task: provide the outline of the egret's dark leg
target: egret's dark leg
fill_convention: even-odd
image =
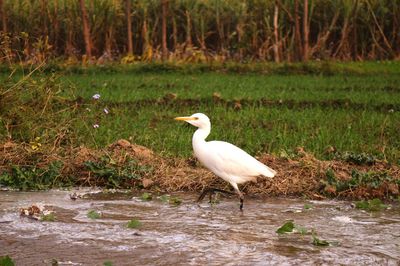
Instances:
[[[210,203],[212,199],[211,197],[213,193],[218,192],[219,192],[227,194],[233,195],[234,193],[220,189],[214,188],[205,188],[200,195],[197,201],[198,202],[202,201],[207,194],[211,195],[210,196]]]
[[[244,196],[242,192],[241,193],[236,183],[231,183],[231,185],[232,185],[239,196],[240,200],[240,211],[243,211],[243,208]]]
[[[243,211],[243,206],[244,198],[243,194],[239,192],[240,194],[239,193],[240,203],[240,210]]]

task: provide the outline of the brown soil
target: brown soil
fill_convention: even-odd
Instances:
[[[101,157],[108,156],[117,165],[124,165],[128,159],[133,159],[141,165],[151,166],[153,171],[135,182],[135,187],[153,190],[171,191],[200,191],[206,187],[213,187],[227,190],[231,189],[229,184],[214,175],[199,165],[195,159],[174,159],[161,157],[146,147],[130,143],[129,141],[121,139],[101,150],[90,149],[86,147],[70,148],[59,148],[50,152],[32,151],[29,145],[7,142],[0,145],[0,174],[5,171],[9,171],[12,165],[29,165],[46,166],[51,162],[57,160],[64,162],[64,167],[62,171],[62,176],[73,176],[77,177],[76,185],[90,186],[101,185],[95,175],[84,166],[84,162],[91,161],[99,161]],[[247,183],[241,188],[245,193],[274,196],[306,196],[310,198],[319,199],[327,197],[336,197],[353,199],[378,197],[383,199],[399,195],[400,167],[380,160],[371,166],[350,164],[342,161],[321,161],[299,147],[296,159],[281,158],[266,154],[261,155],[257,159],[279,172],[273,179],[261,177],[254,183]],[[373,172],[386,173],[393,179],[383,182],[377,189],[370,186],[358,186],[352,189],[337,191],[337,187],[327,184],[326,172],[329,168],[333,171],[337,179],[343,181],[350,180],[352,171],[356,170],[362,173]],[[46,150],[44,146],[40,150]]]

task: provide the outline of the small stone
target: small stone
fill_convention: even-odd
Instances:
[[[142,184],[144,188],[147,188],[153,185],[154,183],[154,181],[150,179],[146,178],[145,177],[142,181]]]

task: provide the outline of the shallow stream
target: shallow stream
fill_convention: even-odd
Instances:
[[[150,201],[141,200],[140,195],[133,195],[129,193],[91,193],[74,201],[70,199],[70,192],[53,190],[45,192],[24,192],[0,191],[0,256],[9,255],[19,265],[51,265],[53,259],[58,261],[58,265],[101,265],[108,260],[113,265],[354,265],[400,265],[400,208],[394,204],[391,209],[372,213],[353,208],[350,201],[315,201],[300,199],[276,198],[246,198],[243,212],[239,211],[237,197],[221,198],[219,204],[210,205],[206,200],[200,204],[195,203],[196,194],[176,194],[183,202],[178,206],[173,206],[155,197]],[[279,235],[275,232],[287,220],[292,220],[297,224],[310,230],[314,229],[319,238],[339,243],[325,247],[312,245],[312,235],[289,234]],[[56,222],[43,222],[20,216],[19,209],[38,203],[42,204],[55,211]],[[130,219],[138,219],[143,225],[137,229],[130,229],[125,226]],[[88,210],[96,210],[102,213],[101,219],[91,219],[87,217]]]

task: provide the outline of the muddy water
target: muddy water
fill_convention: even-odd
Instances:
[[[147,202],[127,193],[97,194],[73,201],[69,197],[70,192],[60,191],[38,192],[20,192],[0,191],[0,256],[8,255],[14,259],[17,265],[51,265],[53,258],[61,265],[101,265],[108,260],[114,265],[325,265],[398,265],[400,260],[400,213],[399,206],[394,206],[389,210],[371,214],[351,207],[350,202],[334,201],[313,201],[298,199],[275,198],[263,199],[246,198],[244,213],[239,212],[237,198],[222,198],[220,203],[212,206],[205,202],[199,205],[194,203],[196,194],[177,194],[183,201],[179,207],[172,206],[157,199]],[[339,242],[337,246],[322,247],[314,246],[310,235],[301,236],[297,234],[279,236],[274,231],[288,219],[292,219],[296,224],[309,228],[314,228],[318,234],[319,238]],[[19,208],[29,206],[35,203],[45,204],[56,212],[56,222],[40,222],[19,215]],[[139,219],[143,225],[138,229],[129,229],[124,226],[130,219]],[[87,218],[87,212],[94,209],[102,212],[102,218],[94,220]],[[304,210],[304,204],[312,205],[312,209]]]

